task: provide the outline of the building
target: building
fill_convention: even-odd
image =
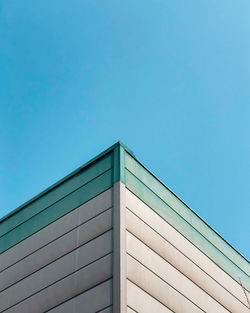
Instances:
[[[167,312],[186,313],[210,312],[215,313],[249,313],[249,293],[250,289],[249,270],[249,262],[138,161],[130,150],[119,142],[5,217],[0,222],[0,312],[11,313],[90,313],[94,312],[163,313]]]

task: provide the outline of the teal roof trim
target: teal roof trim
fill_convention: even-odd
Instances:
[[[6,233],[8,232],[32,217],[33,216],[38,214],[42,211],[51,206],[55,203],[66,197],[73,192],[96,178],[104,173],[109,170],[113,171],[113,161],[112,154],[108,154],[101,158],[92,166],[87,167],[85,171],[81,171],[74,175],[56,188],[45,194],[29,204],[30,205],[25,206],[20,210],[0,224],[0,238]],[[111,172],[111,177],[113,177],[112,174]]]
[[[131,155],[135,157],[134,153],[125,145],[120,141],[119,141],[113,145],[84,164],[54,184],[44,190],[40,193],[35,196],[12,211],[4,216],[0,219],[0,224],[7,219],[25,207],[43,196],[68,180],[72,177],[80,172],[85,170],[86,169],[91,165],[92,165],[98,160],[111,152],[115,151],[117,147],[117,149],[121,148],[128,152]],[[118,175],[114,178],[118,179]]]
[[[56,220],[60,218],[98,195],[108,189],[112,187],[113,183],[113,177],[112,168],[103,173],[79,188],[75,190],[66,196],[62,198],[58,201],[53,203],[36,214],[30,217],[3,235],[0,239],[0,254],[30,236],[47,226]]]

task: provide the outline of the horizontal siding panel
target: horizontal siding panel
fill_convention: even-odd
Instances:
[[[129,307],[127,307],[127,313],[137,313],[137,311],[135,311]],[[134,296],[136,296],[135,294]],[[158,311],[157,310],[157,312],[158,312]]]
[[[59,219],[42,229],[38,232],[27,238],[18,244],[4,252],[5,253],[0,254],[0,272],[32,253],[68,232],[79,225],[89,220],[95,216],[106,210],[112,206],[112,189],[108,189],[108,190],[95,197]]]
[[[134,236],[127,231],[127,252],[151,271],[162,279],[181,293],[198,306],[205,312],[228,313],[229,311],[227,310],[216,301],[212,298],[206,293],[198,287],[190,280],[172,266],[157,254],[140,241]],[[247,307],[245,311],[247,311]]]
[[[139,219],[135,215],[129,211],[127,211],[127,228],[130,232],[144,243],[153,250],[170,264],[174,267],[180,272],[187,277],[202,289],[224,306],[228,309],[233,312],[248,312],[248,310],[244,304],[227,291],[214,280],[203,271],[195,264],[172,245],[168,241],[163,238],[152,229]]]
[[[68,275],[81,268],[109,253],[112,251],[112,231],[109,231],[68,254],[36,272],[10,287],[0,293],[0,311],[6,310],[9,307],[19,302],[54,283],[57,281],[62,279]]]
[[[195,213],[189,208],[181,201],[167,188],[162,184],[151,174],[146,170],[133,158],[126,152],[126,166],[131,173],[132,173],[140,180],[146,185],[156,194],[167,204],[181,216],[191,225],[196,229],[210,242],[221,251],[233,262],[241,269],[247,274],[250,275],[250,267],[248,262],[214,231]]]
[[[75,249],[80,246],[97,237],[106,232],[112,228],[112,213],[111,208],[96,217],[78,227],[56,240],[35,252],[14,265],[10,267],[6,270],[0,273],[0,291],[6,288],[29,275]],[[65,227],[62,224],[61,227]]]
[[[109,280],[93,288],[62,304],[53,309],[48,311],[48,313],[93,313],[97,312],[104,313],[111,313],[111,309],[109,308],[99,311],[102,308],[111,304],[112,304],[111,299],[112,291],[112,280]]]
[[[69,300],[77,301],[75,304],[78,309],[81,305],[83,310],[83,303],[87,305],[92,303],[88,300],[90,299],[90,293],[86,297],[88,302],[70,299],[77,296],[87,290],[111,278],[112,276],[112,255],[108,255],[70,275],[52,285],[51,285],[7,310],[4,313],[25,313],[29,312],[36,313],[43,313]],[[110,304],[110,288],[108,284],[97,294],[104,299],[103,303]],[[51,311],[56,311],[61,313],[66,311],[57,311],[59,307]],[[96,299],[96,305],[102,299]],[[71,312],[73,311],[67,311],[67,313]]]
[[[211,259],[220,267],[231,276],[237,283],[240,277],[245,287],[250,291],[250,280],[246,273],[243,271],[234,263],[228,258],[218,249],[212,244],[184,219],[171,208],[160,198],[154,193],[145,185],[133,175],[127,171],[126,180],[128,189],[135,193],[138,197],[146,203],[158,214],[176,229]]]
[[[127,254],[127,275],[128,279],[134,283],[142,289],[160,302],[168,308],[176,313],[185,313],[187,312],[198,313],[205,312],[186,298],[180,293],[149,270],[130,256]]]
[[[0,253],[8,249],[44,227],[68,213],[82,204],[93,198],[104,191],[108,189],[112,186],[112,178],[113,180],[112,170],[110,170],[99,176],[82,187],[73,192],[67,196],[28,220],[0,238]]]
[[[166,242],[161,244],[166,248],[159,248],[163,238],[151,231],[152,235],[148,237],[149,243],[144,235],[145,230],[147,227],[142,223],[128,211],[127,214],[132,217],[128,220],[128,225],[130,225],[130,231],[134,233],[138,238],[142,238],[148,245],[154,238],[156,252],[163,253],[160,255],[164,257],[164,250],[169,249],[165,256],[169,262],[181,271],[188,277],[194,281],[206,291],[221,302],[228,306],[234,302],[236,309],[238,304],[239,305],[231,295],[231,294],[238,298],[243,303],[247,306],[248,305],[244,294],[240,285],[237,283],[199,250],[151,209],[128,190],[126,190],[126,195],[127,207],[142,220],[150,226],[164,238],[165,238]],[[222,289],[217,282],[225,288],[226,290]],[[176,250],[177,248],[181,253]],[[198,267],[194,266],[195,263]]]
[[[130,307],[127,308],[127,313],[133,313],[137,312],[142,313],[171,313],[172,311],[148,294],[129,280],[127,280],[127,303]]]
[[[106,171],[112,168],[112,154],[109,154],[92,165],[86,168],[82,171],[73,176],[58,186],[54,189],[45,194],[40,198],[29,204],[2,222],[0,222],[0,237],[11,230],[46,208],[80,187]]]

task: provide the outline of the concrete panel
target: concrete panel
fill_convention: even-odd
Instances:
[[[42,248],[0,273],[0,291],[6,288],[22,279],[59,258],[75,249],[80,246],[93,239],[99,236],[112,228],[112,213],[110,208],[108,210],[78,227]]]
[[[173,288],[141,264],[127,254],[127,271],[128,279],[134,283],[139,287],[149,294],[168,308],[176,313],[188,313],[186,312],[198,313],[205,312],[189,300],[180,293]]]
[[[151,227],[170,243],[176,247],[179,250],[201,269],[207,274],[208,278],[211,282],[212,286],[212,291],[216,285],[211,281],[211,277],[216,281],[222,286],[229,292],[236,297],[243,303],[247,306],[248,304],[245,296],[240,285],[233,280],[230,276],[221,269],[212,261],[170,225],[150,208],[128,190],[126,190],[126,204],[128,208],[147,224]]]
[[[141,263],[151,271],[162,279],[202,309],[206,312],[225,313],[229,311],[227,310],[205,292],[201,289],[185,276],[177,270],[157,254],[131,234],[127,232],[127,249],[128,253]]]
[[[247,312],[248,310],[246,306],[226,290],[202,270],[188,258],[167,241],[158,234],[151,228],[129,211],[127,211],[127,229],[134,235],[152,249],[180,272],[187,277],[197,285],[220,303],[229,310],[233,312]]]
[[[108,282],[98,289],[95,295],[87,294],[83,299],[77,296],[87,290],[111,278],[112,274],[112,255],[108,255],[104,257],[78,271],[51,285],[32,296],[6,310],[5,313],[25,313],[29,312],[36,313],[43,313],[53,308],[56,308],[49,312],[55,312],[66,313],[72,312],[72,302],[73,304],[73,308],[79,312],[86,306],[86,312],[96,312],[89,309],[92,305],[100,305],[100,309],[111,304],[110,287],[110,282]],[[65,302],[62,307],[55,307]],[[64,305],[66,305],[66,309],[62,309]],[[98,298],[94,296],[98,294]],[[68,306],[71,310],[67,310]],[[64,302],[68,300],[71,301]]]
[[[127,302],[130,307],[127,308],[127,313],[133,313],[137,312],[142,313],[171,313],[172,311],[168,309],[168,308],[148,294],[140,288],[131,282],[131,281],[127,280]]]
[[[80,206],[66,215],[57,220],[21,242],[17,245],[11,248],[0,255],[0,271],[14,264],[23,258],[44,246],[68,232],[74,228],[94,217],[112,206],[112,189],[109,189],[101,194]]]
[[[112,231],[109,231],[70,253],[22,280],[21,281],[0,293],[0,310],[4,310],[9,307],[45,288],[81,268],[109,253],[112,251]]]

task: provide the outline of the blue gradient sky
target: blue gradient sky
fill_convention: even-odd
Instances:
[[[138,158],[182,198],[213,227],[242,253],[249,258],[250,182],[250,9],[250,0],[211,0],[207,1],[133,0],[120,1],[106,0],[26,0],[18,1],[9,0],[0,2],[0,140],[1,144],[0,165],[0,216],[4,215],[61,178],[115,142],[120,139],[133,150]]]

